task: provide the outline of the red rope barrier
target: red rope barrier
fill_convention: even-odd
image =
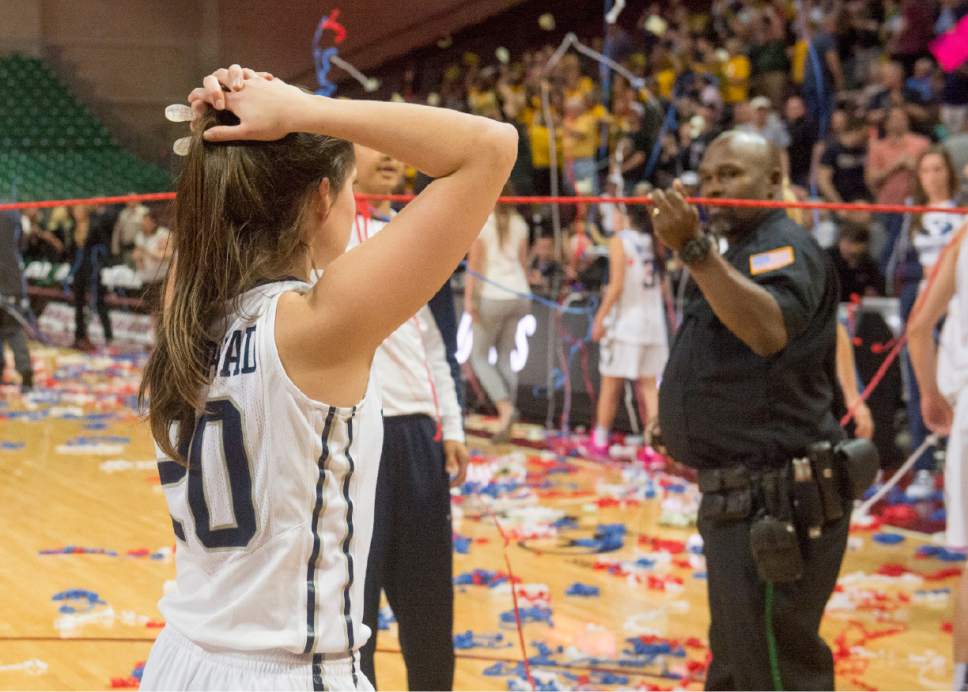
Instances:
[[[515,577],[511,564],[509,554],[510,540],[501,525],[496,515],[492,511],[490,515],[503,541],[503,555],[506,565],[512,597],[513,609],[525,673],[532,690],[538,690],[532,675],[524,635],[516,590]]]
[[[937,207],[918,205],[899,205],[856,203],[836,203],[807,201],[761,200],[691,197],[686,200],[692,204],[725,207],[783,209],[793,208],[838,211],[864,211],[872,213],[913,213],[922,214],[932,212],[968,215],[968,207]],[[170,201],[175,199],[175,192],[162,192],[125,195],[24,202],[0,203],[0,211],[34,208],[49,208],[63,206],[119,204],[131,201]],[[565,204],[572,205],[618,203],[633,205],[651,205],[650,197],[629,197],[509,196],[498,198],[499,203],[512,204]],[[356,194],[357,200],[410,202],[415,195],[386,195]]]

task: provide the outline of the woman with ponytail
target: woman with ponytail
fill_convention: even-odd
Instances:
[[[147,660],[141,689],[372,689],[358,667],[358,650],[371,634],[362,622],[364,578],[375,504],[374,496],[382,437],[379,391],[369,376],[374,351],[386,337],[427,302],[458,264],[489,214],[515,160],[516,132],[507,125],[447,110],[407,104],[337,100],[311,95],[268,75],[235,66],[210,74],[189,98],[195,116],[185,164],[178,183],[173,239],[176,253],[154,350],[147,365],[141,392],[158,449],[159,469],[178,546],[176,586],[159,603],[166,622]],[[436,179],[373,240],[343,255],[355,212],[352,184],[355,172],[352,141],[388,153]]]

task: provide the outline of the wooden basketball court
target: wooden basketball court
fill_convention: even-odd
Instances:
[[[481,453],[470,471],[475,490],[455,498],[457,689],[527,689],[507,572],[519,579],[519,612],[533,677],[544,689],[701,688],[707,652],[704,563],[695,546],[694,527],[678,525],[695,505],[695,489],[672,476],[650,475],[638,467],[561,460],[525,447],[491,450],[480,437],[470,440]],[[33,357],[47,369],[37,379],[50,382],[25,400],[8,388],[0,410],[0,526],[4,527],[0,560],[0,689],[102,689],[137,685],[137,666],[144,661],[162,622],[155,604],[174,575],[174,538],[156,470],[147,426],[134,414],[133,397],[140,377],[138,356],[101,357],[37,348]],[[885,528],[854,531],[838,589],[822,626],[837,658],[838,686],[843,689],[945,689],[951,684],[950,625],[956,563],[934,553],[930,537]],[[406,680],[392,622],[379,636],[378,679],[381,689],[405,689]],[[520,427],[518,433],[538,438],[541,432]],[[473,420],[471,427],[487,428],[487,421]]]

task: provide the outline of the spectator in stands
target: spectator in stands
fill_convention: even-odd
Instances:
[[[849,87],[855,89],[864,87],[872,80],[873,72],[883,53],[883,46],[881,42],[880,33],[885,17],[885,10],[883,0],[850,0],[845,4],[844,31],[841,35],[841,54],[847,54],[844,63],[845,81]]]
[[[113,232],[111,242],[111,251],[112,257],[126,264],[134,266],[132,255],[135,248],[136,239],[142,228],[142,219],[149,209],[137,201],[129,201],[121,211]]]
[[[174,249],[169,229],[159,225],[156,211],[145,208],[141,218],[141,228],[135,237],[132,257],[139,277],[144,287],[144,306],[152,312],[158,308],[165,278],[173,255]]]
[[[73,219],[65,207],[57,207],[52,210],[47,218],[37,210],[30,210],[24,215],[29,223],[23,225],[27,246],[25,252],[27,260],[49,262],[53,264],[58,264],[67,260],[67,252],[72,243],[73,230]]]
[[[19,214],[13,211],[0,212],[0,377],[4,370],[4,344],[10,347],[14,358],[14,366],[20,376],[21,391],[29,391],[33,385],[33,373],[27,341],[21,322],[24,318],[24,307],[27,297],[24,290],[23,266],[20,252],[21,242],[21,228]]]
[[[806,108],[802,98],[798,96],[792,96],[786,100],[784,112],[785,124],[790,137],[790,142],[787,152],[789,163],[789,178],[793,185],[806,189],[810,187],[810,180],[813,161],[814,148],[817,142],[817,134],[816,124],[812,122],[807,114]]]
[[[107,266],[111,237],[118,213],[110,208],[99,208],[93,211],[85,205],[77,205],[73,210],[75,223],[74,232],[75,256],[72,268],[75,315],[75,339],[73,348],[88,351],[95,349],[88,337],[87,324],[85,311],[89,295],[93,298],[102,326],[105,344],[113,341],[113,334],[109,313],[105,301],[106,291],[101,281],[100,270]]]
[[[498,431],[492,438],[493,443],[503,443],[510,439],[512,426],[516,419],[517,375],[511,363],[511,353],[515,346],[516,325],[530,311],[530,301],[521,295],[529,293],[526,265],[528,246],[528,228],[523,218],[509,205],[498,204],[468,255],[468,270],[465,283],[464,310],[473,320],[473,343],[471,365],[482,387],[498,411]],[[490,364],[489,355],[493,347],[497,353],[497,364]],[[479,280],[475,274],[486,277],[487,281]]]
[[[567,186],[574,194],[585,195],[598,195],[600,190],[596,160],[598,145],[598,118],[588,106],[586,97],[574,91],[572,95],[566,95],[564,117],[562,123],[562,150]]]
[[[893,107],[903,108],[908,114],[913,122],[920,123],[927,123],[929,114],[918,93],[905,86],[904,66],[897,62],[888,62],[881,66],[879,75],[880,87],[869,100],[867,104],[868,120],[871,124],[883,129],[889,110]]]
[[[877,262],[869,253],[870,231],[866,226],[848,221],[840,225],[838,243],[827,250],[831,257],[840,280],[840,302],[849,302],[865,296],[876,296],[884,294],[884,280]]]
[[[544,234],[535,239],[532,245],[528,261],[528,282],[532,290],[546,294],[551,291],[554,275],[562,269],[560,263],[556,258],[554,248],[554,238],[550,235]]]
[[[937,73],[934,62],[929,58],[919,58],[915,64],[913,75],[906,80],[905,84],[905,88],[910,94],[914,95],[920,103],[931,103],[935,102],[938,95],[935,90],[937,81],[936,76]]]
[[[531,160],[534,178],[534,190],[536,195],[543,196],[551,196],[551,168],[550,131],[548,125],[545,121],[543,110],[539,108],[535,112],[528,128],[528,140],[530,147]]]
[[[794,49],[794,80],[802,84],[801,92],[811,117],[818,125],[820,136],[826,134],[835,105],[834,95],[844,87],[843,68],[837,51],[834,37],[837,27],[837,18],[834,13],[818,16],[813,12],[810,18],[810,39],[801,38]]]
[[[759,23],[754,22],[752,32],[752,42],[750,46],[750,57],[754,92],[765,97],[775,104],[782,103],[786,92],[789,69],[786,41],[786,28],[783,19],[775,6],[767,5],[758,16]]]
[[[846,200],[869,199],[869,194],[865,179],[865,163],[867,154],[866,127],[863,121],[855,117],[849,117],[842,132],[838,133],[832,143],[827,145],[821,158],[818,174],[819,189],[827,201],[841,203]]]
[[[747,101],[749,97],[749,89],[752,67],[749,59],[743,49],[742,41],[737,37],[732,37],[726,41],[726,48],[728,55],[723,71],[724,79],[722,84],[723,100],[729,107]]]
[[[960,67],[950,72],[944,74],[941,99],[940,118],[948,134],[963,132],[968,125],[968,62]]]
[[[900,29],[890,42],[889,47],[892,59],[898,61],[903,67],[905,73],[909,75],[913,72],[914,65],[918,59],[929,55],[928,48],[934,32],[935,13],[937,4],[935,0],[901,0],[901,24]]]
[[[955,171],[961,176],[963,184],[968,182],[968,128],[953,134],[943,141],[943,145],[950,157]]]
[[[780,152],[781,162],[781,170],[785,178],[789,178],[789,171],[790,167],[788,150],[791,140],[784,123],[773,110],[771,101],[766,96],[757,96],[750,103],[750,121],[736,129],[752,132],[762,136]]]
[[[913,193],[916,182],[916,162],[920,156],[930,145],[930,140],[923,136],[911,133],[909,116],[903,107],[894,106],[888,110],[885,125],[885,137],[870,142],[868,160],[865,173],[865,179],[869,189],[875,193],[877,202],[883,204],[901,204]]]

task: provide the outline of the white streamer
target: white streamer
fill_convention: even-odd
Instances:
[[[554,68],[571,46],[579,52],[607,66],[627,79],[633,88],[640,89],[645,85],[645,80],[637,76],[623,66],[608,57],[580,42],[575,33],[568,33],[563,39],[558,48],[549,59],[544,69],[545,75]]]
[[[354,66],[337,55],[333,55],[330,59],[332,64],[342,69],[352,76],[357,81],[361,84],[366,92],[372,92],[377,90],[380,85],[380,80],[373,78],[369,78]]]
[[[924,441],[911,455],[885,484],[871,497],[860,506],[856,513],[860,517],[867,515],[873,505],[881,499],[893,488],[927,448],[937,444],[938,438],[936,434],[931,434]]]
[[[605,19],[608,24],[615,24],[619,15],[625,7],[625,0],[615,0],[612,7],[606,15]]]

